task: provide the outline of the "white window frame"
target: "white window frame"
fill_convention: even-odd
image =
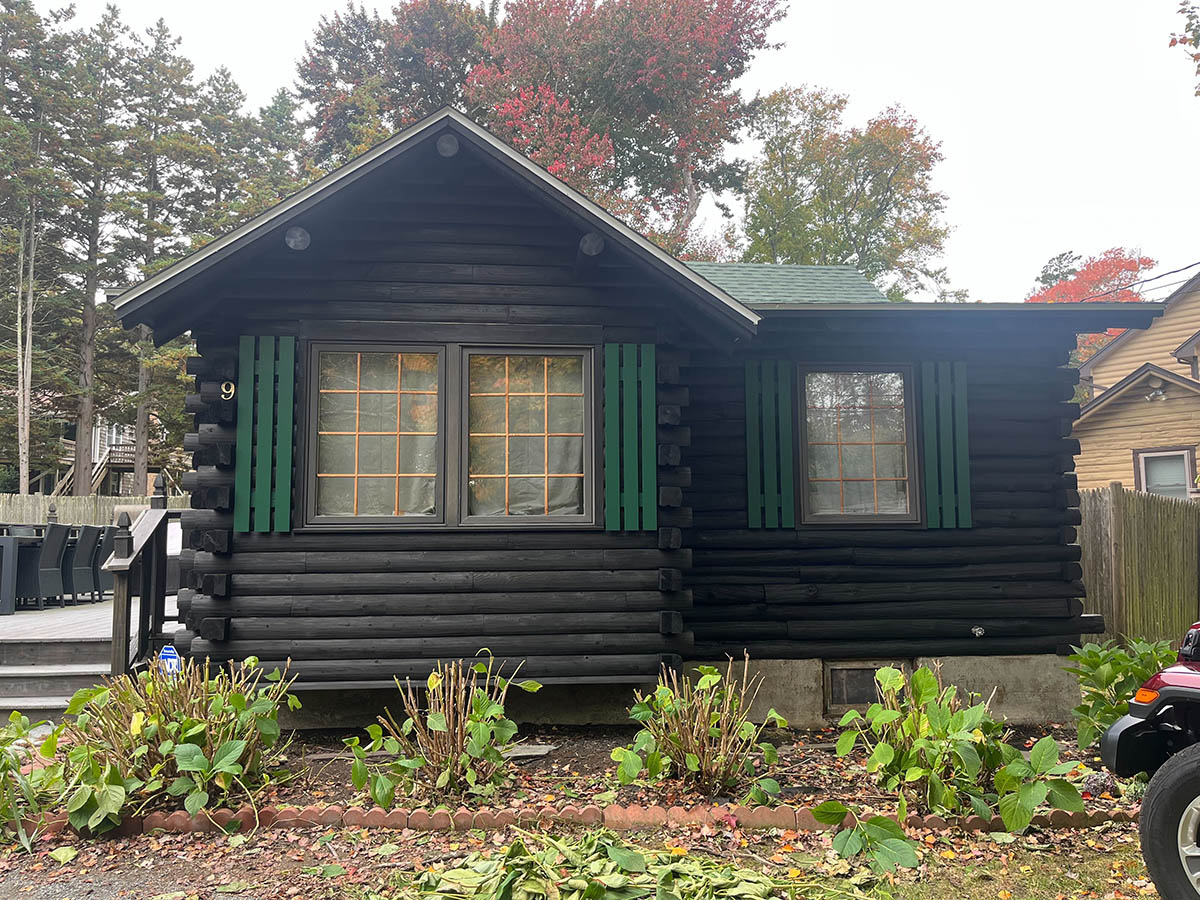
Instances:
[[[1186,497],[1190,497],[1196,490],[1196,482],[1195,447],[1183,446],[1176,447],[1151,448],[1140,450],[1134,450],[1135,486],[1137,490],[1146,493],[1153,493],[1157,496],[1168,496],[1149,491],[1146,467],[1146,459],[1173,457],[1182,457],[1184,464]]]

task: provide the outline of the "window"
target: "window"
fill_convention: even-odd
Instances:
[[[1194,447],[1173,447],[1167,448],[1134,451],[1135,475],[1135,487],[1146,492],[1181,499],[1188,499],[1189,489],[1195,482]]]
[[[310,355],[311,472],[307,517],[309,524],[474,525],[532,524],[537,525],[590,524],[593,518],[591,349],[470,348],[447,345],[402,347],[313,345]]]
[[[908,661],[894,660],[828,660],[823,663],[824,675],[824,714],[828,717],[837,717],[852,709],[860,709],[878,701],[879,697],[875,675],[878,669],[889,666],[910,675],[911,667]]]
[[[467,513],[468,517],[581,516],[585,513],[584,495],[585,399],[582,355],[503,355],[488,353],[468,354],[468,478]]]
[[[437,511],[439,366],[437,352],[360,352],[321,352],[318,357],[318,379],[315,510],[318,516],[355,517],[430,517]]]
[[[803,450],[802,506],[805,522],[918,521],[919,505],[914,483],[914,451],[910,371],[903,368],[802,371],[801,443]]]

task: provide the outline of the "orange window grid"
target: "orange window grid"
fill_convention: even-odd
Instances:
[[[511,480],[515,478],[526,479],[540,477],[544,480],[543,488],[544,514],[550,515],[550,478],[584,478],[584,472],[550,472],[550,439],[566,437],[585,438],[584,424],[586,413],[580,417],[579,431],[552,431],[550,427],[550,397],[585,397],[581,382],[580,391],[550,391],[550,367],[552,360],[567,358],[579,359],[581,357],[541,356],[543,389],[539,391],[511,391],[511,370],[513,361],[520,356],[504,356],[504,391],[483,391],[469,390],[469,399],[491,397],[504,398],[504,431],[468,431],[469,438],[484,437],[504,438],[504,456],[505,464],[503,472],[479,472],[469,460],[470,478],[493,479],[504,479],[504,507],[506,515],[511,514],[510,489]],[[514,437],[543,438],[542,457],[542,472],[510,472],[511,457],[508,439]],[[513,397],[542,398],[543,428],[539,431],[513,431],[510,426],[511,401]],[[471,357],[473,362],[485,356],[499,358],[501,354],[481,354]]]
[[[365,352],[355,353],[355,385],[354,389],[319,388],[319,394],[355,395],[355,427],[354,431],[318,430],[318,439],[325,435],[354,437],[354,471],[341,473],[317,472],[318,479],[353,479],[353,515],[359,515],[359,482],[364,477],[375,479],[391,477],[395,480],[392,515],[400,515],[400,479],[436,479],[437,468],[435,459],[433,472],[408,472],[400,470],[401,439],[407,437],[437,437],[437,400],[439,391],[436,356],[428,353],[396,353],[396,388],[362,388],[362,363]],[[397,439],[394,473],[360,473],[360,438],[364,436],[393,436]],[[396,395],[396,429],[381,431],[369,431],[361,429],[362,399],[364,395],[390,395]],[[427,430],[404,429],[401,405],[405,396],[424,396],[432,399],[433,427]],[[434,362],[434,383],[429,389],[404,388],[405,361],[406,356]],[[371,351],[369,355],[388,355]]]

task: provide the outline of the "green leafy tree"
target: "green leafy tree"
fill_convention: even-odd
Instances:
[[[940,147],[913,118],[897,108],[888,108],[860,128],[847,126],[843,120],[847,97],[823,89],[782,88],[762,100],[750,131],[762,145],[761,153],[751,162],[745,189],[744,260],[758,262],[855,266],[896,301],[919,289],[931,290],[942,299],[964,299],[946,289],[947,272],[935,266],[949,231],[941,219],[947,197],[933,187],[932,172],[942,158]]]

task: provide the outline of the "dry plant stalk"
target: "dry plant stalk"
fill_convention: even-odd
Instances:
[[[506,764],[501,750],[509,747],[517,727],[504,716],[504,707],[511,680],[494,673],[495,661],[489,656],[487,663],[478,662],[466,665],[460,660],[438,665],[424,684],[424,692],[407,678],[403,685],[395,678],[407,718],[399,724],[388,709],[379,721],[384,730],[399,746],[401,755],[421,764],[409,767],[412,780],[434,791],[444,790],[457,793],[492,784]],[[422,692],[427,700],[422,705]]]
[[[723,680],[713,667],[701,667],[701,678],[694,680],[666,665],[662,667],[658,689],[650,696],[636,695],[633,717],[652,735],[659,752],[669,759],[676,773],[705,791],[716,792],[733,786],[744,776],[754,773],[751,757],[761,751],[760,736],[769,721],[783,722],[772,709],[762,725],[756,725],[748,719],[748,711],[757,698],[763,683],[762,675],[750,675],[748,654],[744,659],[740,678],[735,678],[734,660],[730,657]]]

